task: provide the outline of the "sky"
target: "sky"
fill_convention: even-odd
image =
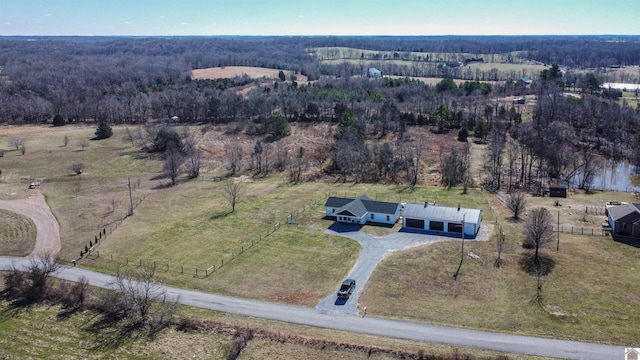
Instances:
[[[640,0],[390,0],[0,0],[0,36],[20,35],[103,36],[274,35],[598,35],[603,34],[640,35]]]

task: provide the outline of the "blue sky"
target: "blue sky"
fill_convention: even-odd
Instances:
[[[472,35],[627,34],[640,35],[640,0],[410,0],[166,0],[0,0],[0,35],[136,35],[140,36],[161,35]]]

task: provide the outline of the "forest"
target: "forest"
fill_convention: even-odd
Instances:
[[[331,139],[330,165],[325,170],[342,178],[360,182],[408,182],[414,185],[418,180],[420,151],[403,141],[412,127],[425,127],[435,134],[457,133],[458,141],[441,154],[442,184],[449,186],[465,183],[468,164],[464,143],[471,140],[488,144],[485,185],[494,188],[538,188],[550,179],[566,180],[578,175],[580,187],[588,189],[595,170],[595,156],[640,163],[639,108],[617,100],[622,93],[599,87],[609,81],[640,82],[640,36],[444,36],[436,37],[64,37],[0,37],[0,124],[51,124],[56,117],[57,125],[87,123],[120,125],[162,122],[177,116],[182,124],[229,124],[235,132],[253,136],[286,137],[286,131],[274,123],[331,124],[337,128]],[[193,79],[190,70],[226,66],[250,66],[292,71],[294,75],[277,79],[252,79],[244,75],[229,79]],[[544,67],[543,71],[525,73],[532,83],[523,83],[521,77],[525,72],[513,70],[526,63]],[[498,65],[489,69],[464,70],[466,65],[491,61]],[[376,79],[365,76],[368,67],[378,67],[385,76]],[[533,99],[525,106],[510,101],[514,96]],[[437,77],[437,83],[430,84],[415,77]],[[499,70],[498,58],[512,70]],[[299,161],[304,158],[303,150],[298,150]],[[297,75],[306,77],[307,81],[299,81]],[[621,74],[610,69],[625,69]]]

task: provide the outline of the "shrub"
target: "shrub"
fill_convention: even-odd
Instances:
[[[95,139],[99,140],[102,139],[110,138],[113,134],[112,128],[105,122],[103,120],[99,125],[95,133]]]

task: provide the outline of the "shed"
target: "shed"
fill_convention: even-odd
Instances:
[[[427,203],[422,204],[406,203],[402,212],[403,219],[403,228],[407,230],[421,231],[449,236],[460,237],[471,238],[475,238],[481,226],[482,216],[481,210],[468,208],[431,205]]]
[[[566,198],[567,196],[567,189],[566,185],[550,185],[549,188],[549,196],[552,197],[557,197]]]
[[[375,68],[369,68],[368,71],[368,77],[374,78],[378,78],[382,77],[382,72],[379,70]]]
[[[396,223],[400,216],[401,207],[399,203],[387,202],[373,200],[363,195],[361,195],[356,198],[329,197],[325,204],[326,216],[333,218],[338,222],[360,224],[373,223],[390,224],[392,225]]]

